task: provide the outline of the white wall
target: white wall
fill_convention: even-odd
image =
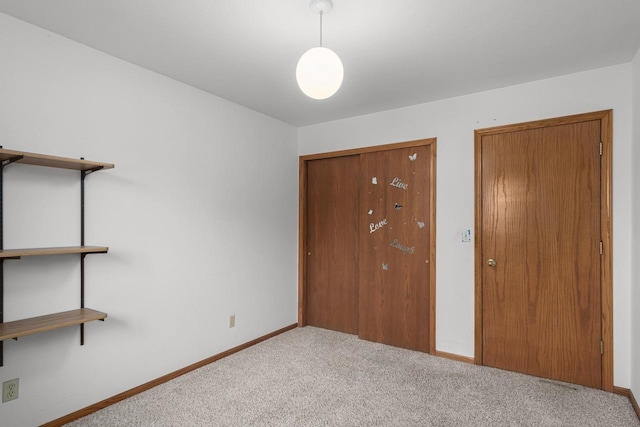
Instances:
[[[107,321],[86,324],[86,344],[79,346],[79,327],[68,328],[4,342],[4,367],[0,367],[0,382],[20,377],[20,399],[0,405],[0,426],[33,426],[49,421],[297,321],[297,129],[291,126],[109,56],[0,13],[0,144],[6,148],[116,163],[114,169],[86,177],[87,244],[110,245],[109,254],[86,257],[86,305],[109,313]],[[11,164],[4,172],[5,248],[74,245],[79,243],[79,173]],[[78,307],[79,270],[77,256],[57,256],[5,261],[5,321]],[[228,315],[236,314],[236,329],[228,329]]]
[[[636,399],[640,401],[640,166],[640,119],[640,49],[632,63],[632,84],[633,138],[632,162],[633,166],[632,191],[633,213],[633,245],[631,249],[633,263],[631,309],[632,314],[631,325],[631,389]]]
[[[474,243],[460,243],[460,230],[474,229],[474,129],[614,108],[613,205],[614,219],[614,384],[628,388],[630,371],[630,239],[631,137],[630,94],[630,64],[612,67],[404,108],[306,127],[299,130],[299,151],[301,155],[392,143],[437,136],[437,157],[436,332],[437,350],[474,357]]]

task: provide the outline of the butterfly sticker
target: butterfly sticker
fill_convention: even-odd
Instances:
[[[383,261],[382,266],[382,267],[384,271],[388,271],[389,269],[389,265],[388,263],[384,263]]]
[[[372,177],[372,184],[377,185],[377,177]]]
[[[407,156],[409,157],[410,161],[415,161],[417,158],[417,153],[415,153],[412,155]]]
[[[425,223],[423,222],[417,221],[417,224],[420,229],[424,228],[425,227]]]
[[[373,210],[370,209],[368,212],[369,215],[372,215],[373,214]]]

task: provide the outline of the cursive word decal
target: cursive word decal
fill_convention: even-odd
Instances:
[[[399,249],[405,253],[406,254],[413,254],[415,248],[413,247],[409,247],[402,245],[398,242],[398,239],[394,239],[394,241],[389,245],[395,248]]]
[[[390,184],[390,186],[393,186],[405,190],[408,188],[408,184],[404,183],[403,183],[401,179],[397,177],[396,176]]]
[[[376,223],[370,223],[370,234],[374,232],[388,224],[386,217],[385,219]]]

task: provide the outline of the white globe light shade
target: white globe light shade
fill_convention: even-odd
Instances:
[[[316,99],[325,99],[335,94],[342,84],[344,71],[342,63],[337,54],[328,48],[320,47],[315,47],[305,52],[299,60],[296,69],[296,76],[297,82],[302,92],[311,98]]]

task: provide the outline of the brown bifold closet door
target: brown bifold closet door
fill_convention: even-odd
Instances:
[[[600,119],[581,122],[484,135],[480,141],[481,159],[481,227],[483,342],[482,360],[485,365],[593,387],[601,388],[601,137]]]
[[[430,227],[430,167],[431,145],[361,154],[360,193],[360,276],[359,299],[359,336],[363,339],[425,352],[429,351],[430,253],[429,237]]]
[[[358,191],[359,175],[359,157],[356,155],[307,161],[307,238],[306,275],[307,321],[308,325],[354,334],[358,334],[358,265],[359,195]]]

